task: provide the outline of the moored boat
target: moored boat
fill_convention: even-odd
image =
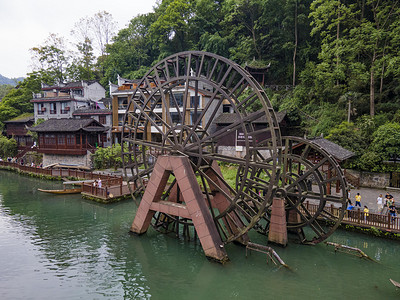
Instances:
[[[38,191],[49,193],[58,194],[72,194],[81,193],[82,191],[82,189],[81,188],[71,189],[67,189],[51,190],[47,190],[38,188]]]

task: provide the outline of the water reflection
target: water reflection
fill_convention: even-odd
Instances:
[[[246,259],[244,248],[233,244],[226,245],[231,262],[224,266],[210,262],[205,258],[200,245],[162,235],[152,230],[142,236],[130,235],[129,230],[136,209],[133,201],[104,205],[83,200],[77,195],[56,196],[37,193],[37,188],[57,188],[61,184],[57,182],[49,182],[0,171],[0,263],[2,267],[0,274],[0,295],[2,299],[15,298],[26,298],[41,299],[46,298],[123,299],[185,299],[191,297],[196,299],[265,298],[301,299],[318,298],[342,298],[344,289],[349,297],[370,299],[383,297],[388,299],[396,296],[396,292],[388,281],[389,276],[400,281],[400,272],[394,263],[399,253],[398,242],[338,230],[329,241],[359,248],[377,260],[379,264],[363,261],[356,257],[336,252],[323,244],[313,247],[291,244],[285,248],[276,248],[282,259],[292,267],[292,271],[279,269],[267,263],[265,255],[253,252]],[[265,237],[251,232],[251,238],[254,242],[265,243]]]

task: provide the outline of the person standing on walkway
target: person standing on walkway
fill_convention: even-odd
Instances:
[[[393,196],[387,192],[385,198],[386,201],[385,204],[388,208],[392,202]]]
[[[382,194],[380,194],[377,198],[377,204],[378,212],[381,213],[382,213],[383,207],[383,201]]]
[[[364,221],[366,221],[368,216],[369,216],[369,210],[367,206],[364,206],[364,211],[363,209],[364,215]]]
[[[355,207],[359,206],[360,208],[361,206],[361,197],[360,193],[357,193],[355,197]]]
[[[395,219],[396,215],[396,209],[394,203],[392,203],[389,207],[389,212],[391,217],[392,223]]]

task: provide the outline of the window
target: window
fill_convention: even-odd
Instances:
[[[59,145],[65,145],[65,136],[64,134],[60,134],[59,136],[58,134],[58,138],[57,141]]]
[[[191,108],[195,108],[196,104],[199,109],[200,106],[200,101],[199,103],[200,98],[199,96],[195,97],[197,96],[191,96],[190,99],[190,106]]]
[[[67,137],[67,145],[74,145],[75,143],[75,136],[70,134],[68,134]]]
[[[66,114],[68,113],[70,109],[67,105],[67,102],[62,102],[61,105],[61,114]]]
[[[128,98],[126,97],[119,97],[118,100],[118,109],[127,109],[128,105]]]
[[[195,124],[195,122],[197,122],[201,115],[201,113],[199,112],[197,112],[197,118],[194,112],[191,112],[190,116],[191,118],[191,124]],[[199,125],[202,125],[202,120],[200,120]]]
[[[229,104],[223,104],[223,113],[231,113],[231,105]]]
[[[79,89],[77,89],[73,91],[73,94],[81,96],[83,96],[83,90]]]
[[[55,139],[55,135],[53,134],[45,134],[44,139],[44,144],[47,145],[55,145],[56,143]]]
[[[106,116],[99,116],[99,123],[104,124],[106,124]]]
[[[50,103],[50,114],[55,114],[57,113],[56,109],[57,107],[55,102],[51,102],[53,103]]]
[[[80,143],[80,135],[76,135],[75,138],[76,136],[76,144],[79,145]]]
[[[123,125],[123,121],[124,115],[123,114],[119,114],[118,117],[118,126],[122,126]]]
[[[39,115],[44,114],[44,113],[46,110],[44,106],[44,103],[38,103],[38,113]]]
[[[174,94],[173,95],[174,99],[175,97],[176,102],[180,108],[181,107],[183,106],[183,93],[176,93]],[[175,107],[175,103],[173,99],[170,100],[172,101],[170,105],[171,107]]]
[[[177,112],[172,112],[171,115],[171,117],[173,124],[179,124],[181,123],[181,119],[179,113]]]

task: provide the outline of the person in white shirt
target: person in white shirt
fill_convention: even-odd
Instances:
[[[381,213],[383,209],[383,201],[382,194],[380,194],[377,198],[377,202],[378,212]]]

